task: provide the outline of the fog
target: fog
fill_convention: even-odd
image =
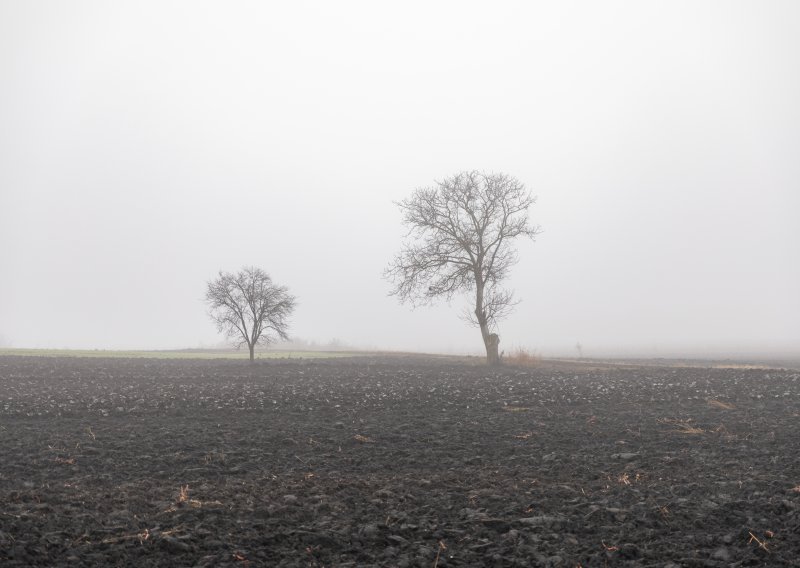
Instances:
[[[574,353],[579,341],[585,355],[632,353],[645,356],[800,352],[800,4],[793,2],[458,2],[385,4],[372,2],[80,2],[0,1],[0,342],[14,347],[164,349],[217,345],[221,341],[203,303],[206,283],[220,271],[258,265],[299,298],[290,334],[311,342],[339,341],[361,348],[481,353],[481,334],[458,318],[467,298],[415,310],[397,303],[381,274],[405,236],[395,201],[461,170],[501,171],[517,178],[538,198],[531,217],[543,230],[534,242],[518,242],[520,260],[507,284],[523,302],[499,328],[502,350],[520,346],[545,355]]]

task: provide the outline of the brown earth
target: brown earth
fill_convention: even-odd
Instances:
[[[35,358],[0,356],[0,566],[419,566],[423,567],[486,566],[689,566],[800,566],[800,373],[792,370],[549,363],[537,367],[489,369],[479,365],[444,359],[400,357],[245,362],[233,361]]]

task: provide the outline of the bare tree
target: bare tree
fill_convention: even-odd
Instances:
[[[287,287],[274,284],[269,275],[260,269],[253,267],[245,267],[235,274],[220,271],[219,276],[207,284],[206,300],[209,305],[209,314],[216,324],[219,331],[237,341],[237,346],[247,345],[251,361],[253,361],[255,346],[260,343],[270,343],[276,339],[268,332],[273,331],[279,338],[288,339],[288,319],[296,305],[296,298],[289,294]]]
[[[408,227],[407,242],[385,271],[385,276],[395,284],[391,293],[411,305],[427,304],[438,298],[450,299],[458,292],[474,292],[474,310],[466,312],[466,320],[480,328],[487,355],[487,362],[492,365],[500,363],[498,351],[499,337],[496,332],[497,321],[510,313],[516,304],[512,292],[501,289],[500,284],[519,259],[511,243],[517,237],[535,238],[540,229],[529,221],[528,210],[536,201],[519,181],[509,175],[470,171],[436,182],[435,186],[415,190],[410,198],[397,203],[403,215],[403,224]]]

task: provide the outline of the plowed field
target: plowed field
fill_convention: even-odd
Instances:
[[[587,365],[545,362],[536,367],[497,369],[446,359],[393,357],[247,362],[235,361],[0,357],[0,566],[397,566],[401,567],[508,566],[598,567],[605,566],[800,566],[800,373],[791,370]]]

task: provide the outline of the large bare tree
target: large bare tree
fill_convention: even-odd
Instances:
[[[296,305],[296,298],[288,293],[288,287],[275,285],[269,275],[259,268],[245,267],[235,274],[220,271],[217,278],[207,284],[206,300],[209,306],[209,314],[216,324],[219,331],[236,341],[238,346],[247,345],[251,361],[253,361],[255,346],[261,343],[269,343],[277,339],[270,332],[283,339],[288,339],[288,319]]]
[[[511,291],[503,290],[500,285],[519,258],[511,242],[518,237],[534,238],[540,229],[529,221],[528,210],[536,201],[518,180],[508,175],[468,171],[437,182],[434,186],[415,190],[411,197],[397,203],[403,214],[403,223],[409,230],[403,248],[386,269],[385,276],[394,283],[391,294],[412,305],[427,304],[438,298],[450,299],[458,292],[474,292],[474,309],[466,311],[466,320],[480,328],[489,364],[499,364],[497,321],[508,314],[516,303]]]

